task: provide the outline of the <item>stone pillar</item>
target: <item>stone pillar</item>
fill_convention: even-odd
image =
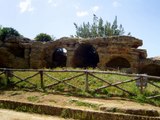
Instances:
[[[106,62],[105,56],[107,55],[104,54],[99,54],[99,64],[98,62],[97,67],[103,70],[107,69],[106,68],[106,64],[105,66]]]
[[[30,67],[35,69],[40,68],[45,68],[46,66],[46,61],[44,59],[44,53],[45,55],[44,50],[43,43],[39,42],[34,42],[36,43],[32,44],[31,52],[30,57]]]
[[[30,68],[30,55],[31,49],[29,48],[25,48],[24,53],[24,58],[27,64],[28,68]]]
[[[74,55],[74,51],[72,50],[67,50],[67,58],[66,67],[73,67],[72,58],[73,60]]]
[[[139,71],[139,63],[140,65],[139,60],[140,62],[138,54],[134,54],[136,55],[132,55],[131,59],[130,57],[130,62],[132,73],[138,73]]]
[[[132,73],[138,73],[139,71],[139,63],[135,61],[136,62],[132,63],[131,64]]]

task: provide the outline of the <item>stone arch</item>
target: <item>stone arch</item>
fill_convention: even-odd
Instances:
[[[156,76],[160,76],[160,65],[152,64],[150,64],[145,66],[141,69],[140,73],[142,74],[146,74]]]
[[[131,67],[130,62],[126,59],[122,57],[116,57],[112,59],[106,64],[106,67],[112,69],[116,69],[129,68]]]
[[[88,44],[80,44],[78,48],[75,50],[74,55],[72,61],[72,63],[73,67],[77,67],[84,68],[91,67],[95,68],[99,62],[99,56],[96,50],[92,45]]]
[[[52,55],[52,66],[50,66],[54,68],[57,67],[66,67],[67,57],[67,50],[65,48],[59,47],[55,49]]]
[[[0,58],[0,68],[7,68],[6,64],[5,66],[6,61]]]
[[[14,55],[16,57],[24,58],[25,54],[25,48],[18,46],[10,46],[8,49],[8,51]]]

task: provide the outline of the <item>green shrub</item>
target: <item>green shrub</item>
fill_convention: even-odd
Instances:
[[[19,32],[13,28],[9,27],[0,27],[0,40],[4,41],[5,39],[11,36],[21,36]]]
[[[52,40],[52,37],[49,35],[45,33],[41,33],[39,34],[35,37],[35,39],[36,41],[47,42]]]

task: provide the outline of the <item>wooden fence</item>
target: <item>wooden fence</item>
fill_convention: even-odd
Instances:
[[[114,91],[118,90],[123,92],[124,93],[132,96],[136,96],[137,95],[135,91],[130,90],[130,88],[126,89],[126,87],[129,87],[129,82],[132,87],[140,92],[140,94],[146,94],[146,88],[153,86],[151,87],[157,89],[155,90],[152,89],[148,97],[149,98],[156,98],[160,97],[160,77],[155,76],[151,76],[143,74],[131,74],[112,72],[106,71],[86,70],[55,70],[35,69],[13,69],[1,68],[0,71],[0,81],[1,87],[0,89],[9,88],[19,87],[23,88],[27,88],[28,87],[24,85],[25,83],[30,86],[29,89],[41,90],[45,91],[52,90],[57,89],[55,90],[59,90],[62,88],[56,89],[56,86],[64,84],[63,85],[63,87],[69,86],[67,87],[74,88],[72,91],[76,90],[88,93],[94,93],[101,94],[103,90],[104,91],[105,91],[110,88],[114,88]],[[105,75],[109,75],[111,76],[115,75],[117,80],[112,81],[105,77]],[[79,87],[75,81],[79,79],[81,76],[81,83],[80,83],[82,87]],[[69,77],[62,78],[58,78],[63,76],[62,75],[60,75],[66,73],[70,73]],[[126,77],[125,80],[119,80],[121,76]],[[46,81],[46,77],[48,81],[49,78],[50,80],[49,84]],[[32,75],[26,74],[23,73],[29,73],[32,72]],[[5,85],[3,84],[2,86],[2,79],[4,83],[4,79],[5,81]],[[18,72],[21,72],[21,75],[17,75]],[[100,84],[98,83],[102,83],[98,86],[98,85],[96,87],[96,84]],[[107,94],[109,93],[104,92]],[[28,76],[23,76],[26,75]],[[75,82],[70,82],[73,81]]]

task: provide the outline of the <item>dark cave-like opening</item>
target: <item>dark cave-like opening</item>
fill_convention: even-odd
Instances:
[[[4,61],[0,59],[0,68],[7,68]]]
[[[53,68],[58,67],[66,67],[67,55],[67,50],[64,48],[56,48],[54,52],[53,51],[52,60],[52,66]]]
[[[154,76],[160,76],[160,66],[159,65],[151,64],[149,65],[148,65],[142,68],[143,69],[139,72],[142,74],[146,74]]]
[[[83,68],[91,67],[95,68],[97,65],[99,61],[99,57],[97,52],[95,48],[91,45],[85,44],[81,44],[77,49],[74,54],[73,60],[72,62],[74,67],[78,67]]]
[[[130,64],[129,61],[124,58],[120,57],[117,57],[109,61],[106,65],[107,68],[114,69],[119,69],[126,68],[130,68]]]
[[[25,51],[24,53],[25,49],[24,48],[18,47],[11,47],[7,49],[9,49],[9,53],[10,52],[17,57],[24,58]]]

